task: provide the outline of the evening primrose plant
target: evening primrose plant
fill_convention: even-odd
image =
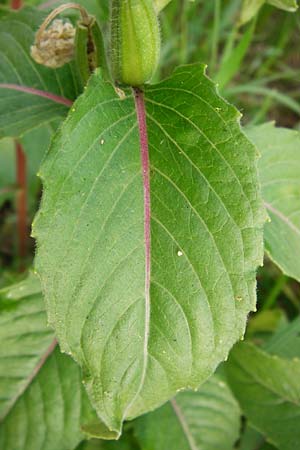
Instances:
[[[37,172],[43,187],[41,203],[31,228],[36,244],[34,267],[20,282],[7,285],[0,291],[0,316],[2,347],[0,354],[0,448],[7,450],[95,450],[198,450],[258,448],[258,442],[267,442],[275,448],[293,450],[300,444],[297,422],[300,395],[299,318],[291,323],[266,311],[253,316],[251,337],[243,342],[249,314],[257,310],[257,269],[263,265],[264,250],[286,275],[300,281],[299,260],[290,254],[300,248],[299,184],[296,180],[299,166],[299,133],[268,123],[241,129],[241,113],[221,96],[217,84],[208,77],[206,65],[198,62],[177,66],[164,80],[158,76],[164,55],[163,28],[176,0],[111,0],[109,8],[90,13],[85,2],[60,4],[50,12],[28,6],[15,13],[4,9],[0,22],[0,137],[22,139],[34,132],[38,142],[44,142],[46,129],[52,141]],[[243,61],[254,31],[250,27],[242,50],[235,44],[233,34],[219,72],[228,81],[234,76],[234,68]],[[245,1],[235,32],[264,6]],[[274,333],[269,340],[258,334],[266,322]],[[220,19],[220,2],[216,1],[214,33]],[[277,7],[295,9],[279,2],[269,2]],[[213,44],[213,62],[217,55]]]

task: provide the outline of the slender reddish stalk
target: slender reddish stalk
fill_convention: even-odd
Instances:
[[[145,105],[143,92],[138,89],[134,89],[136,110],[138,122],[140,139],[140,143],[141,159],[143,179],[144,199],[144,231],[145,253],[145,299],[146,303],[145,310],[145,332],[144,353],[146,359],[149,333],[150,305],[150,285],[151,263],[151,236],[150,227],[151,213],[150,190],[150,171],[149,150],[147,129]],[[146,366],[146,360],[145,362],[145,368]]]
[[[22,0],[11,0],[11,8],[16,10],[21,8],[22,6]]]
[[[20,143],[15,140],[16,166],[16,179],[18,188],[16,200],[17,223],[18,237],[18,253],[20,261],[20,270],[24,270],[24,259],[26,255],[27,251],[27,193],[26,170],[26,157]],[[11,8],[16,10],[22,7],[22,0],[11,0]]]

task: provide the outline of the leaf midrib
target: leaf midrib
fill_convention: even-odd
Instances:
[[[268,210],[275,215],[292,230],[297,234],[300,236],[300,230],[294,223],[290,221],[288,217],[268,202],[264,202],[266,209]]]
[[[199,450],[194,440],[194,438],[191,432],[188,424],[181,409],[175,399],[174,399],[170,401],[170,402],[176,416],[185,436],[190,448],[190,450]]]

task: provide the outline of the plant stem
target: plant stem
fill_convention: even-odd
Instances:
[[[188,54],[188,48],[187,50],[188,42],[188,36],[187,15],[187,0],[181,0],[179,10],[179,64],[184,64],[187,62]]]
[[[22,0],[12,0],[11,3],[11,8],[16,10],[21,8],[22,6]]]
[[[272,308],[276,302],[278,297],[286,284],[288,281],[288,277],[284,276],[286,275],[281,274],[277,279],[275,284],[274,286],[270,292],[265,302],[262,307],[262,310],[268,310]]]
[[[40,39],[44,32],[48,26],[52,21],[58,15],[67,9],[75,9],[79,10],[80,13],[82,18],[82,23],[86,25],[87,26],[89,26],[91,19],[86,10],[84,7],[78,4],[74,3],[67,3],[62,5],[61,5],[54,9],[46,18],[38,30],[36,34],[35,42],[39,42]]]
[[[22,272],[24,269],[24,260],[26,256],[27,252],[27,241],[28,237],[27,232],[27,198],[26,161],[26,156],[21,145],[18,141],[15,141],[16,167],[16,179],[18,188],[16,198],[17,229],[18,237],[18,245],[19,267]],[[11,0],[11,8],[16,10],[22,8],[22,0]]]
[[[135,99],[135,103],[139,129],[142,171],[143,179],[144,201],[144,232],[145,254],[145,294],[146,306],[145,308],[146,324],[149,324],[150,314],[150,284],[151,262],[151,233],[150,229],[151,213],[150,184],[150,168],[149,151],[145,104],[143,92],[137,88],[134,89]],[[145,338],[145,346],[148,346],[148,336],[149,332],[148,325],[146,325]]]
[[[221,0],[214,0],[215,4],[214,9],[214,22],[212,38],[211,60],[210,62],[211,68],[211,73],[215,73],[217,64],[218,54],[218,48],[219,38],[220,26],[221,4]]]
[[[16,141],[15,143],[16,159],[16,179],[18,188],[16,198],[17,227],[18,233],[18,252],[20,268],[21,272],[24,268],[24,260],[26,256],[27,252],[27,243],[28,239],[27,224],[27,195],[26,164],[26,156],[20,143]]]

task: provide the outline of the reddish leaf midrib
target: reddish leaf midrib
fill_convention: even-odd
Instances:
[[[45,98],[59,104],[61,104],[68,107],[71,107],[73,103],[71,100],[64,97],[59,96],[50,92],[37,89],[26,86],[16,84],[4,83],[0,83],[0,89],[7,89],[14,90],[33,95]]]

